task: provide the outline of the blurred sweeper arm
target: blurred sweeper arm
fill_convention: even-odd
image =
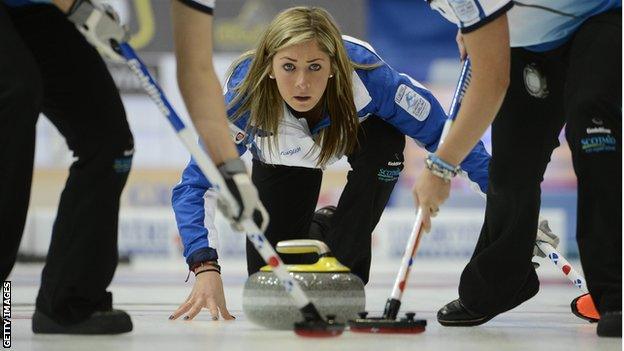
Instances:
[[[254,212],[265,214],[257,195],[257,191],[251,181],[231,139],[221,89],[212,64],[212,7],[215,1],[207,0],[187,0],[172,2],[172,13],[179,86],[192,121],[213,162],[217,166],[230,193],[219,192],[218,205],[232,225],[240,230],[243,220],[252,218]],[[67,14],[69,20],[73,22],[86,39],[103,54],[112,60],[131,63],[121,54],[121,47],[128,42],[128,34],[126,28],[120,24],[116,11],[98,0],[75,0],[69,8]],[[64,6],[68,3],[64,2],[56,6]]]
[[[212,57],[212,8],[215,2],[210,0],[186,1],[172,1],[172,15],[177,71],[178,84],[190,116],[203,144],[214,162],[218,167],[236,203],[222,199],[217,203],[226,216],[239,231],[243,220],[252,218],[254,212],[266,214],[258,197],[256,189],[249,178],[244,163],[239,159],[237,150],[231,139],[222,91],[213,66]]]
[[[471,81],[453,127],[450,131],[444,144],[436,152],[439,157],[452,164],[459,164],[482,136],[493,121],[501,105],[509,83],[510,61],[509,34],[506,14],[472,32],[463,34],[463,40],[467,54],[470,58],[472,67]]]
[[[227,160],[238,159],[238,154],[230,138],[222,90],[213,67],[212,52],[212,27],[213,17],[209,7],[203,9],[189,6],[186,2],[178,1],[172,1],[172,14],[178,84],[188,111],[195,127],[211,158],[216,164],[220,164]]]
[[[489,22],[471,31],[463,33],[463,41],[467,55],[471,58],[472,68],[472,77],[456,120],[447,137],[445,143],[436,150],[435,155],[443,164],[455,167],[461,163],[477,143],[488,127],[493,121],[501,105],[509,83],[510,59],[509,34],[508,29],[507,16],[503,13]],[[424,223],[429,223],[429,216],[436,211],[449,195],[448,185],[430,171],[425,171],[420,177],[413,190],[415,196],[423,208],[431,210],[424,212]]]

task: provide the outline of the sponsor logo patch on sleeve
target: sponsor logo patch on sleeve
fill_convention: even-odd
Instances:
[[[479,10],[474,0],[448,0],[449,4],[455,13],[459,20],[465,23],[471,23],[479,19]]]
[[[239,144],[244,140],[246,135],[244,131],[232,123],[229,123],[229,127],[232,138],[235,144]]]
[[[397,90],[395,97],[395,103],[399,105],[403,109],[415,118],[420,121],[424,121],[428,117],[431,107],[430,103],[423,97],[410,87],[402,83]]]

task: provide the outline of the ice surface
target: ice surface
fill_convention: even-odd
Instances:
[[[141,262],[119,267],[112,285],[115,306],[130,312],[136,329],[131,333],[119,336],[83,336],[33,335],[30,326],[41,266],[35,265],[16,265],[11,278],[13,285],[12,350],[77,350],[94,351],[98,350],[151,351],[160,350],[227,351],[336,350],[416,351],[437,350],[549,350],[598,350],[602,351],[622,350],[621,339],[597,338],[594,325],[579,319],[570,313],[569,302],[581,293],[546,261],[538,271],[542,282],[541,291],[536,297],[512,311],[499,316],[482,326],[467,328],[451,328],[439,326],[435,318],[436,310],[457,296],[457,284],[464,262],[417,260],[404,299],[402,311],[416,311],[418,318],[427,318],[428,324],[425,333],[414,335],[374,335],[346,332],[340,337],[328,339],[304,339],[288,331],[274,331],[261,328],[248,321],[242,313],[242,287],[246,277],[244,261],[222,261],[224,282],[229,310],[237,317],[237,321],[211,321],[209,313],[205,310],[192,321],[168,321],[168,317],[186,297],[192,286],[192,278],[185,284],[186,271],[183,264]],[[367,287],[367,307],[373,315],[380,313],[390,292],[397,266],[396,262],[374,263],[370,282]]]

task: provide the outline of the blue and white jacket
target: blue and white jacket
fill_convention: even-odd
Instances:
[[[459,27],[463,33],[473,31],[507,12],[511,47],[522,47],[529,50],[540,52],[554,49],[568,41],[576,31],[588,18],[610,10],[621,8],[621,0],[480,0],[426,0],[430,6]]]
[[[360,121],[370,118],[380,118],[411,138],[430,152],[435,152],[447,116],[434,96],[422,85],[407,75],[396,72],[380,58],[369,44],[344,35],[344,44],[351,61],[361,64],[380,63],[379,67],[369,70],[355,70],[352,75],[354,101]],[[218,258],[216,251],[210,247],[208,238],[209,228],[213,228],[214,214],[214,196],[206,195],[211,185],[203,175],[192,158],[183,172],[181,181],[173,190],[172,202],[179,230],[184,246],[184,255],[189,263]],[[326,117],[310,131],[305,119],[294,117],[284,102],[283,114],[278,129],[279,146],[269,153],[267,146],[275,136],[263,137],[246,135],[244,130],[249,118],[249,111],[231,126],[232,136],[241,155],[249,148],[255,158],[265,163],[299,167],[317,168],[316,162],[318,151],[312,137],[330,124],[330,119]],[[471,181],[477,184],[484,193],[487,187],[488,167],[490,156],[480,141],[461,165]],[[244,80],[251,63],[250,58],[237,65],[227,80],[225,92],[226,103],[229,104],[235,97],[234,88]],[[227,112],[230,117],[237,111],[238,106],[233,106]]]

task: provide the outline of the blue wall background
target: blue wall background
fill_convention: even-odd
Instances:
[[[368,24],[367,33],[368,40],[391,66],[400,71],[408,74],[418,80],[425,82],[429,81],[429,69],[432,62],[439,58],[459,59],[455,37],[458,28],[429,7],[425,0],[368,0],[369,7],[367,17]]]

